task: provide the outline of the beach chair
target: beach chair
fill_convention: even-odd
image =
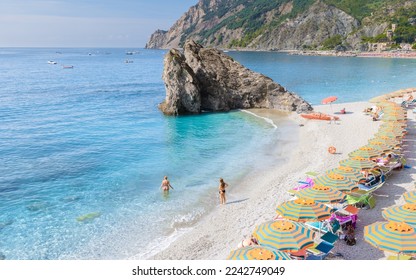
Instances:
[[[330,231],[326,232],[322,237],[321,235],[321,240],[322,240],[328,243],[333,245],[339,238],[336,234],[332,233]]]
[[[326,258],[331,250],[334,248],[334,245],[326,242],[327,241],[323,241],[318,244],[319,243],[313,243],[315,244],[311,247],[307,249],[307,251],[309,254],[306,259],[307,260],[322,260]]]
[[[293,196],[294,195],[299,191],[306,188],[312,187],[314,184],[313,179],[309,177],[307,177],[305,181],[298,181],[299,185],[296,187],[292,189],[287,191],[289,194]]]
[[[398,256],[389,256],[388,255],[387,260],[412,260],[412,256],[406,255],[400,255]]]
[[[353,193],[347,195],[347,202],[348,204],[356,206],[360,208],[365,208],[367,207],[371,209],[375,207],[376,203],[376,199],[375,198],[372,194],[368,192],[363,192],[365,193],[359,196],[353,195],[349,195]],[[359,191],[354,192],[354,193],[358,193]]]

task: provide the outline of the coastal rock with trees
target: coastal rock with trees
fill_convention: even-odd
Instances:
[[[183,47],[186,39],[190,38],[206,46],[225,49],[254,50],[345,50],[365,51],[371,50],[373,44],[382,43],[386,44],[386,48],[400,48],[400,44],[406,43],[410,46],[415,45],[416,29],[416,0],[277,0],[273,1],[265,0],[244,1],[240,0],[199,0],[197,4],[193,6],[167,31],[158,30],[151,37],[145,48],[155,48],[166,49]]]
[[[291,111],[304,112],[312,110],[311,105],[297,95],[288,91],[270,78],[246,68],[229,56],[216,48],[206,48],[192,40],[188,40],[185,44],[183,53],[176,49],[172,49],[165,55],[163,77],[166,89],[166,100],[158,107],[167,115],[195,114],[205,111],[228,111],[234,109],[266,108],[289,112]]]

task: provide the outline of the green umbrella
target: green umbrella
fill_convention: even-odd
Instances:
[[[343,160],[342,160],[338,163],[342,166],[350,167],[362,170],[367,169],[372,169],[378,166],[376,163],[365,158],[361,157],[355,157]]]
[[[297,199],[289,201],[283,203],[276,208],[276,212],[286,219],[297,221],[302,221],[315,220],[320,221],[328,219],[331,215],[332,211],[329,207],[322,203],[319,203],[312,200]]]
[[[416,228],[416,204],[412,204],[408,203],[407,204],[400,206],[396,206],[390,207],[386,209],[382,212],[382,215],[386,220],[398,222],[405,222],[414,228]]]
[[[288,252],[295,252],[313,246],[314,242],[315,233],[304,224],[298,222],[283,220],[278,220],[264,223],[256,227],[255,231],[253,232],[253,236],[257,239],[258,243],[263,246],[267,246],[277,250]]]
[[[346,177],[350,179],[354,182],[358,182],[361,180],[365,179],[360,169],[357,169],[349,167],[343,166],[339,166],[339,167],[328,170],[324,173],[328,174],[333,173],[341,175]]]
[[[313,200],[317,202],[326,203],[336,203],[342,201],[346,199],[346,195],[342,192],[329,187],[324,186],[314,185],[313,187],[307,188],[301,190],[296,193],[296,197],[300,198],[301,199],[309,199]]]
[[[358,188],[357,184],[347,177],[339,174],[333,173],[329,173],[324,175],[319,176],[314,179],[313,179],[315,187],[316,186],[318,186],[329,187],[339,191],[346,191],[350,192],[351,191]]]
[[[357,157],[355,156],[366,158],[373,158],[380,157],[380,156],[385,153],[380,149],[376,147],[372,147],[367,145],[362,147],[348,154],[351,157]]]

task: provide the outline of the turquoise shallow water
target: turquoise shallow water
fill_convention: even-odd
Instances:
[[[117,259],[143,255],[169,242],[176,232],[192,226],[217,203],[216,190],[217,180],[221,176],[231,183],[236,183],[247,175],[275,164],[275,156],[270,152],[272,147],[283,145],[285,128],[283,123],[276,129],[264,120],[243,112],[235,112],[175,118],[163,116],[157,109],[165,94],[161,76],[164,51],[140,50],[133,55],[126,56],[124,49],[0,49],[0,157],[0,252],[10,259]],[[264,73],[314,104],[329,95],[337,95],[344,102],[366,100],[376,95],[401,88],[415,86],[416,60],[285,56],[285,54],[250,52],[246,53],[230,52],[231,56],[253,70]],[[167,198],[162,195],[159,188],[163,175],[168,175],[175,189]],[[61,65],[74,65],[74,69],[63,69]],[[58,65],[47,64],[47,60],[56,60]],[[134,63],[123,63],[127,58]]]

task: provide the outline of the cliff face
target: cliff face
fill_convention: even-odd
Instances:
[[[183,47],[185,40],[189,38],[211,47],[243,49],[280,50],[315,48],[326,47],[327,41],[339,35],[340,44],[344,45],[347,49],[361,49],[363,44],[362,36],[375,36],[385,32],[392,22],[392,17],[397,10],[402,9],[412,10],[415,6],[416,0],[397,0],[393,1],[383,0],[359,0],[355,1],[337,0],[252,0],[248,1],[236,0],[200,0],[197,4],[189,9],[168,31],[155,31],[145,48],[159,48],[166,49]]]
[[[165,57],[163,77],[166,88],[166,100],[160,105],[160,109],[166,114],[173,115],[192,113],[199,113],[203,111],[228,111],[234,109],[263,108],[271,108],[283,111],[292,111],[303,112],[312,110],[311,105],[295,94],[287,91],[281,86],[262,74],[256,73],[246,68],[219,50],[211,48],[205,48],[191,40],[185,43],[184,54],[175,49],[170,50]]]

